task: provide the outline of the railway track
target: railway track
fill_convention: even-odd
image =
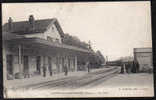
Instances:
[[[72,80],[69,82],[64,83],[66,84],[59,85],[58,87],[54,87],[48,88],[53,90],[58,89],[77,89],[81,87],[84,87],[92,83],[104,78],[108,77],[113,74],[117,74],[118,72],[119,71],[115,70],[111,72],[109,71],[111,73],[103,74],[96,74],[95,76],[87,77],[89,78],[84,78],[77,80]]]
[[[113,69],[106,70],[102,70],[94,72],[92,72],[84,76],[79,77],[77,76],[73,76],[66,78],[55,80],[42,83],[38,84],[31,85],[24,88],[31,89],[29,88],[34,89],[53,89],[51,90],[60,89],[67,89],[71,88],[74,89],[82,87],[94,82],[103,78],[107,77],[111,74],[115,74],[118,73],[117,68],[111,68]]]

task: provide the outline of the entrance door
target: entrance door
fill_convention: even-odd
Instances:
[[[24,64],[24,69],[23,70],[24,74],[29,74],[29,70],[28,61],[28,56],[24,56],[24,57],[23,61],[24,59],[23,66]]]
[[[12,75],[13,75],[13,56],[11,55],[7,55],[7,59],[6,57],[7,61],[7,74]]]
[[[36,65],[37,63],[36,67],[37,65],[37,69],[36,69],[39,73],[40,75],[41,73],[41,68],[40,70],[41,66],[41,57],[39,55],[37,58]]]

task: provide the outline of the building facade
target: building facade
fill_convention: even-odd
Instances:
[[[139,71],[148,70],[149,69],[153,69],[153,61],[152,48],[134,48],[134,60],[138,62],[139,64]]]
[[[6,79],[10,79],[22,78],[31,77],[37,75],[43,75],[45,72],[45,75],[51,75],[60,73],[64,72],[66,65],[69,72],[77,71],[78,67],[77,62],[80,57],[78,56],[84,56],[83,59],[84,61],[88,59],[88,58],[91,53],[91,51],[73,46],[70,46],[62,43],[62,39],[64,34],[62,29],[59,24],[56,18],[50,19],[35,20],[33,16],[34,15],[30,15],[28,21],[15,22],[10,18],[9,17],[8,23],[4,24],[3,27],[3,66],[4,78]]]

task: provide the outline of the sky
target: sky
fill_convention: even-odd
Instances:
[[[12,3],[2,4],[2,24],[6,23],[7,22],[9,17],[12,17],[13,21],[19,21],[28,20],[29,15],[33,14],[35,19],[57,18],[64,32],[64,33],[68,33],[71,35],[76,36],[81,40],[86,42],[91,41],[92,48],[96,51],[96,50],[100,50],[104,57],[108,56],[108,60],[115,60],[120,58],[121,57],[129,56],[133,56],[133,48],[150,47],[152,47],[151,24],[151,14],[150,1],[141,1],[135,2],[137,1],[133,2],[88,2],[90,3],[85,2],[81,3],[82,2],[73,3],[67,2],[69,3]]]

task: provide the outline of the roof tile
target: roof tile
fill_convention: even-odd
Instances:
[[[40,33],[44,32],[47,28],[48,26],[54,19],[44,19],[40,20],[35,20],[34,30],[32,32],[29,27],[30,27],[29,21],[25,21],[15,22],[12,23],[12,27],[13,27],[11,31],[13,33],[19,34],[22,35],[23,34]],[[3,27],[3,31],[9,31],[9,26],[7,22]]]

